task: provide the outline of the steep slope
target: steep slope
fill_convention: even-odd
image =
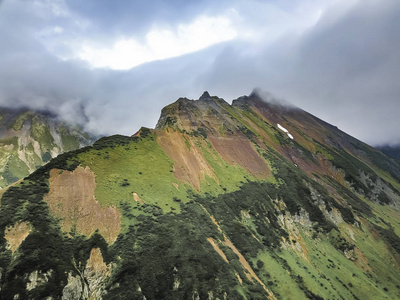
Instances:
[[[0,108],[0,187],[2,188],[28,175],[44,164],[62,152],[74,150],[84,146],[90,145],[94,142],[93,138],[75,125],[75,126],[59,121],[53,114],[46,112],[37,112],[25,109],[20,109]]]
[[[100,139],[94,145],[60,155],[3,194],[0,211],[0,237],[1,299],[39,299],[346,299],[400,299],[400,200],[399,163],[304,111],[275,101],[264,102],[257,93],[237,99],[230,105],[222,99],[204,93],[199,100],[180,99],[163,109],[155,130],[143,128],[132,137],[114,136]]]

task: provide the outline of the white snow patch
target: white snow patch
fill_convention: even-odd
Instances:
[[[289,131],[278,123],[277,125],[279,129],[281,129],[283,132],[287,133],[288,137],[292,139],[294,139],[294,138],[289,132]]]
[[[278,123],[277,125],[279,129],[280,129],[286,133],[288,133],[288,130],[282,126]]]

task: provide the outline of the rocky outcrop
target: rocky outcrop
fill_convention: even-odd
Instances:
[[[82,280],[80,276],[79,275],[73,276],[70,272],[68,275],[68,284],[64,287],[62,295],[62,300],[86,299],[87,299],[87,292],[83,293],[84,288],[84,284],[82,284]],[[83,297],[83,294],[85,294],[86,298]]]
[[[36,270],[29,274],[28,278],[28,282],[26,288],[29,292],[30,291],[42,285],[47,283],[51,277],[53,273],[52,269],[46,272],[42,272]]]
[[[85,268],[83,272],[80,272],[77,268],[78,274],[74,276],[71,272],[68,275],[68,284],[64,287],[62,297],[63,300],[87,299],[90,300],[101,300],[106,293],[105,289],[107,282],[107,280],[111,272],[111,265],[107,265],[104,263],[102,254],[100,248],[93,248],[91,252]]]

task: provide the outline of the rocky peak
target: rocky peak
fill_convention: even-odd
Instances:
[[[231,105],[221,98],[216,96],[212,96],[206,91],[202,94],[198,100],[192,100],[185,98],[180,98],[175,102],[163,108],[156,129],[164,129],[170,127],[189,132],[196,130],[201,127],[210,133],[218,135],[221,132],[228,132],[232,134],[239,131],[243,126],[236,118],[234,111],[240,112],[250,110],[257,110],[267,119],[274,124],[281,122],[281,116],[285,115],[292,111],[297,110],[294,106],[281,100],[275,98],[270,94],[254,89],[250,95],[246,96],[242,96],[234,100]]]
[[[211,96],[206,90],[198,100],[190,100],[186,98],[180,98],[175,102],[163,108],[158,122],[155,129],[164,129],[170,127],[177,128],[181,130],[185,130],[189,132],[200,127],[202,127],[211,131],[213,127],[218,126],[223,123],[226,118],[228,118],[227,108],[232,107],[224,100],[215,96]]]
[[[212,99],[209,93],[207,92],[209,91],[205,91],[202,95],[203,96],[200,96],[199,100],[212,100]]]

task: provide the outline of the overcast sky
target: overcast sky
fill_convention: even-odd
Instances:
[[[19,106],[53,110],[65,118],[83,123],[87,129],[98,134],[134,134],[141,126],[154,127],[163,107],[182,96],[197,100],[205,89],[229,102],[250,92],[256,87],[284,99],[325,120],[352,135],[372,145],[400,143],[400,0],[223,0],[217,1],[151,0],[0,0],[0,105]]]

